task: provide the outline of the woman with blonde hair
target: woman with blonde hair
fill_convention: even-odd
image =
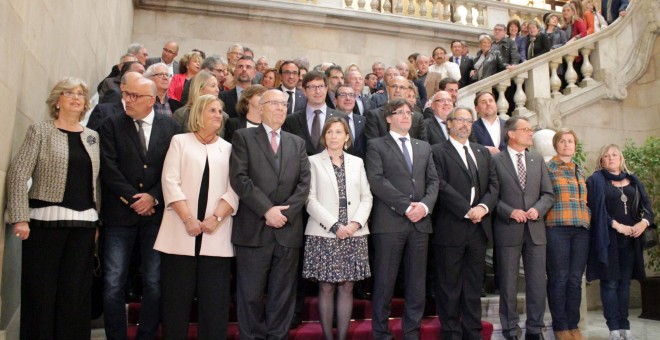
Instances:
[[[187,103],[182,107],[178,109],[173,113],[172,118],[181,125],[183,132],[189,132],[188,127],[188,122],[191,108],[200,96],[208,94],[212,94],[217,97],[220,91],[218,87],[218,82],[216,77],[211,73],[205,70],[200,72],[193,78],[190,86],[190,90]],[[224,121],[218,132],[219,136],[222,136],[224,132]],[[221,111],[225,121],[230,117],[223,111]],[[222,107],[224,108],[224,103],[220,102]]]
[[[29,127],[24,140],[9,167],[7,175],[7,223],[13,224],[13,235],[22,241],[20,339],[90,339],[92,273],[94,246],[98,218],[97,209],[99,202],[97,187],[100,163],[99,136],[96,132],[81,125],[81,121],[90,107],[88,86],[80,79],[67,76],[55,84],[46,101],[51,120],[35,123]],[[32,179],[32,186],[28,187],[28,179]]]
[[[189,81],[200,72],[203,59],[199,52],[192,52],[184,55],[179,61],[179,74],[174,75],[171,80],[168,90],[168,98],[181,102],[183,90],[185,82]]]
[[[588,195],[588,205],[591,210],[591,223],[590,251],[586,274],[587,281],[600,280],[600,294],[603,307],[603,312],[610,334],[609,340],[635,339],[630,330],[630,322],[628,316],[630,293],[630,283],[632,279],[640,280],[645,278],[643,247],[641,236],[645,229],[651,226],[655,229],[654,216],[649,197],[639,179],[627,169],[624,156],[617,145],[609,144],[601,148],[596,170],[587,181]]]
[[[600,9],[597,3],[592,0],[583,0],[582,5],[584,9],[584,16],[587,23],[587,34],[591,34],[599,31],[608,26],[607,22],[604,17],[600,13]]]

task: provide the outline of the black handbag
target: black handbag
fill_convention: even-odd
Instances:
[[[645,250],[649,250],[659,245],[659,239],[655,223],[652,221],[648,221],[652,224],[646,228],[641,236],[643,249]],[[640,214],[643,219],[646,214],[646,209],[642,207],[640,213]]]

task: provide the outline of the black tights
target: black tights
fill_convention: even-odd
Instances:
[[[353,299],[353,288],[354,282],[333,283],[323,282],[319,282],[319,288],[318,303],[320,319],[325,340],[333,340],[333,329],[332,324],[334,313],[334,300],[336,287],[338,288],[336,313],[337,315],[337,331],[338,339],[342,340],[346,338],[352,313]]]

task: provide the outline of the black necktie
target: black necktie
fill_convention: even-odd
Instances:
[[[464,151],[468,166],[468,169],[470,173],[471,177],[472,187],[476,188],[475,189],[475,199],[479,192],[479,190],[478,173],[476,165],[472,157],[468,151],[468,150],[467,146],[463,146]]]
[[[292,114],[293,110],[293,91],[285,91],[288,93],[287,108],[287,115],[288,115]]]
[[[319,144],[320,138],[320,117],[319,117],[322,112],[321,110],[314,110],[314,117],[312,123],[311,134],[311,138],[313,146],[317,149]]]
[[[142,126],[143,122],[142,120],[136,120],[135,122],[137,123],[138,127],[138,135],[142,150],[143,155],[146,156],[147,152],[146,138],[145,137],[144,130]]]

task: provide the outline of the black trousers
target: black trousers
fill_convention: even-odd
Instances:
[[[198,300],[198,339],[226,339],[230,298],[230,276],[231,258],[227,257],[174,255],[161,253],[161,290],[162,312],[162,331],[163,339],[171,340],[188,339],[188,329],[191,307],[196,293]]]
[[[42,228],[32,227],[29,238],[22,243],[22,263],[20,339],[90,339],[91,305],[91,293],[95,228]]]

